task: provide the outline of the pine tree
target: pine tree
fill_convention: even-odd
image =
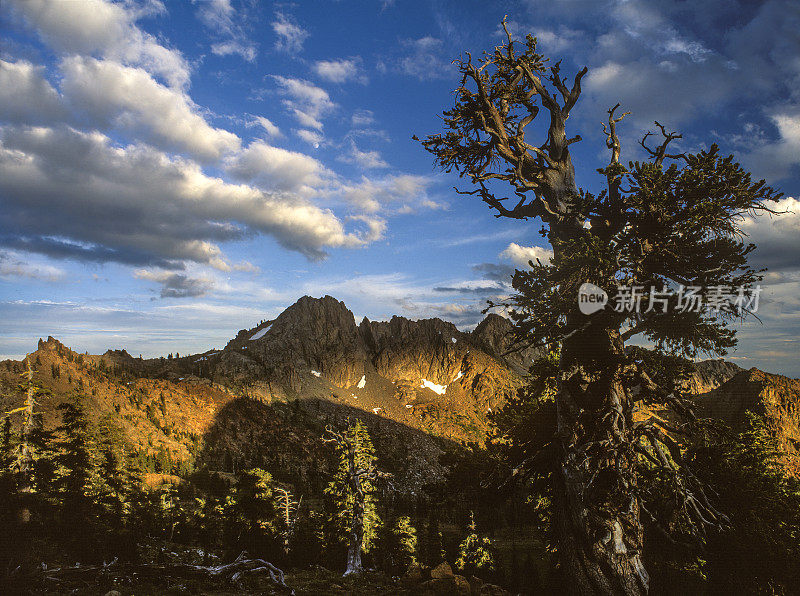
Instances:
[[[416,563],[417,537],[416,529],[411,525],[411,519],[407,516],[401,516],[394,520],[382,523],[378,529],[375,547],[382,569],[389,575],[398,575],[407,569],[412,563]]]
[[[495,570],[495,564],[491,542],[487,537],[478,535],[474,518],[474,514],[471,513],[467,536],[461,543],[459,547],[459,555],[455,565],[467,575],[476,575],[485,576]]]
[[[280,550],[279,545],[283,542],[279,539],[278,520],[272,476],[259,467],[240,473],[236,490],[227,498],[225,507],[226,523],[226,546],[232,552],[246,550],[252,555],[273,560]]]
[[[517,292],[507,304],[521,345],[541,347],[559,345],[560,357],[556,381],[557,424],[552,428],[558,457],[551,476],[555,521],[567,592],[641,596],[649,591],[649,576],[643,564],[645,503],[640,502],[637,480],[643,468],[653,465],[641,451],[655,451],[659,467],[674,479],[671,489],[691,522],[693,538],[698,543],[709,529],[719,531],[728,523],[682,460],[680,447],[664,426],[662,417],[636,421],[633,414],[640,402],[659,403],[679,412],[687,410],[679,384],[652,378],[643,363],[625,353],[625,342],[637,337],[660,352],[692,357],[701,352],[722,355],[737,342],[729,323],[754,313],[761,275],[746,263],[754,245],[745,243],[747,215],[775,213],[773,203],[782,196],[762,180],[757,182],[730,156],[722,156],[716,144],[696,153],[672,151],[680,136],[656,122],[658,145],[648,131],[639,142],[648,159],[623,163],[617,127],[624,118],[618,104],[610,108],[603,130],[609,156],[594,189],[578,188],[571,146],[583,138],[568,131],[569,115],[580,99],[585,67],[568,80],[561,71],[562,60],[552,62],[538,50],[536,37],[515,40],[503,20],[504,41],[475,58],[469,52],[455,62],[460,79],[451,108],[442,112],[443,131],[420,141],[439,167],[466,179],[471,188],[457,192],[480,199],[499,217],[535,221],[552,247],[553,257],[516,271],[511,284]],[[614,295],[607,308],[587,309],[593,296]]]
[[[435,508],[431,508],[429,514],[420,546],[420,562],[424,565],[430,567],[435,567],[445,560],[445,553],[442,540],[442,534],[440,529],[438,516]]]
[[[290,538],[288,559],[291,566],[301,568],[305,568],[320,562],[322,557],[323,535],[323,516],[304,507],[298,513],[293,533]]]
[[[81,559],[89,558],[93,553],[92,537],[96,529],[95,509],[91,493],[91,480],[93,469],[90,452],[88,423],[85,412],[80,401],[59,404],[62,420],[57,430],[59,438],[56,443],[58,450],[56,458],[58,465],[56,484],[61,512],[61,533],[72,552]]]
[[[326,496],[325,547],[329,554],[337,553],[346,546],[347,550],[347,565],[345,574],[361,572],[361,553],[369,553],[374,543],[379,522],[376,504],[376,480],[381,474],[376,468],[377,457],[366,426],[359,420],[355,420],[344,433],[335,432],[330,428],[326,429],[326,441],[336,444],[339,455],[339,465],[333,480],[324,491]]]

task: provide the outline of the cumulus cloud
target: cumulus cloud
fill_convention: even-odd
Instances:
[[[630,110],[635,126],[623,127],[620,134],[632,136],[623,142],[623,147],[630,146],[640,137],[640,130],[658,120],[673,129],[684,128],[684,133],[692,132],[686,126],[703,118],[714,117],[723,110],[733,107],[747,124],[769,122],[781,129],[773,149],[778,165],[774,168],[775,176],[784,174],[792,147],[785,127],[788,122],[777,119],[787,112],[786,98],[791,98],[790,105],[796,107],[800,98],[800,62],[795,58],[800,52],[800,42],[795,33],[800,24],[800,15],[793,3],[786,0],[770,0],[759,3],[713,1],[698,3],[688,3],[671,0],[656,3],[633,0],[614,4],[584,3],[578,11],[571,5],[537,6],[537,20],[565,23],[584,32],[583,39],[575,39],[570,51],[588,64],[590,74],[584,79],[585,99],[576,114],[583,114],[587,122],[595,122],[609,106],[621,102],[625,110]],[[536,35],[539,29],[531,24],[530,29]],[[599,21],[609,24],[598,27]],[[692,140],[688,133],[686,143]]]
[[[390,175],[380,179],[373,179],[363,176],[358,184],[343,184],[336,190],[348,204],[365,213],[376,213],[381,211],[408,212],[422,208],[433,209],[441,209],[445,206],[433,200],[428,196],[427,190],[432,181],[429,177],[413,175]]]
[[[333,83],[344,83],[350,81],[356,81],[366,85],[367,77],[363,74],[361,66],[361,57],[354,57],[356,58],[333,60],[324,60],[315,62],[313,66],[313,70],[320,78]]]
[[[229,160],[227,171],[238,179],[246,182],[255,184],[261,188],[270,190],[307,191],[321,182],[325,169],[322,164],[313,158],[304,154],[272,146],[262,141],[255,141]]]
[[[11,62],[0,60],[0,120],[9,122],[35,124],[45,124],[60,120],[66,116],[66,111],[62,104],[59,94],[46,79],[44,75],[44,67],[22,60]]]
[[[326,91],[305,80],[280,76],[272,77],[281,88],[281,92],[286,98],[283,103],[295,117],[302,127],[320,130],[324,127],[320,119],[337,107]]]
[[[101,133],[84,133],[68,128],[4,127],[0,134],[0,202],[4,215],[0,230],[0,245],[60,257],[158,266],[169,269],[181,268],[187,260],[227,270],[230,266],[217,243],[256,234],[269,235],[285,248],[300,252],[313,260],[326,257],[325,248],[363,246],[372,237],[370,228],[347,232],[342,222],[330,211],[315,206],[289,193],[266,192],[252,186],[231,184],[204,174],[195,162],[169,156],[150,147],[138,145],[119,147]]]
[[[133,273],[135,278],[156,282],[161,285],[160,294],[160,298],[187,298],[205,296],[213,287],[213,280],[206,278],[194,278],[182,273],[178,273],[167,271],[138,270]]]
[[[751,256],[750,260],[758,267],[767,267],[772,272],[800,271],[800,263],[797,258],[800,253],[800,200],[793,197],[785,197],[770,207],[784,214],[775,216],[769,215],[763,215],[755,217],[748,217],[742,224],[742,228],[748,235],[747,241],[755,244],[757,248]]]
[[[190,71],[188,64],[179,51],[162,46],[153,36],[136,27],[136,21],[144,16],[165,11],[162,3],[152,2],[138,7],[127,3],[113,3],[102,0],[82,0],[78,2],[53,2],[46,0],[9,0],[8,4],[12,12],[38,31],[43,40],[58,52],[88,56],[97,55],[129,65],[139,66],[160,77],[172,87],[184,87],[189,83]]]
[[[295,22],[294,18],[281,12],[276,12],[276,19],[271,25],[273,30],[277,37],[275,44],[275,49],[279,51],[290,53],[296,53],[300,52],[305,41],[310,34]]]
[[[748,143],[754,145],[743,158],[743,162],[752,167],[757,175],[769,179],[779,179],[788,176],[794,168],[800,167],[800,106],[794,108],[776,110],[770,113],[769,117],[777,130],[777,139],[773,141],[768,139],[763,135],[758,135],[754,143]]]
[[[61,89],[67,101],[77,109],[84,111],[94,124],[103,128],[118,128],[163,149],[185,152],[205,160],[216,160],[224,154],[238,149],[240,141],[236,135],[228,131],[210,126],[198,112],[198,108],[185,92],[159,84],[144,69],[124,66],[116,62],[73,56],[63,60],[61,67],[63,78]]]
[[[538,258],[544,265],[549,264],[549,260],[554,257],[552,250],[536,246],[523,246],[512,242],[500,253],[499,258],[510,261],[519,267],[527,267],[530,260],[536,263]]]

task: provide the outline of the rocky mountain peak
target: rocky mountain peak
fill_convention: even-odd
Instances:
[[[56,351],[61,352],[68,349],[63,343],[51,336],[48,336],[46,341],[40,338],[38,342],[37,350],[43,350]]]

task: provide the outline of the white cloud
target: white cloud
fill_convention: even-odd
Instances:
[[[301,129],[294,132],[298,137],[309,144],[316,149],[321,145],[324,139],[323,135],[318,132],[305,129]]]
[[[313,158],[304,154],[272,146],[262,141],[255,141],[229,160],[227,171],[240,180],[255,184],[261,188],[269,190],[308,191],[321,182],[326,170],[322,164]]]
[[[273,30],[277,37],[275,44],[276,50],[291,53],[296,53],[300,52],[305,41],[308,37],[309,33],[297,24],[295,20],[290,16],[280,12],[276,12],[276,19],[271,25]]]
[[[353,114],[351,118],[352,125],[355,127],[362,127],[371,125],[375,123],[374,115],[372,111],[364,109],[357,109]]]
[[[163,149],[182,151],[206,160],[218,159],[224,154],[238,149],[240,141],[236,135],[225,130],[210,126],[198,112],[198,108],[184,92],[158,83],[143,69],[124,66],[114,62],[75,56],[63,59],[61,66],[63,75],[62,90],[66,100],[77,109],[84,111],[98,126],[119,128]]]
[[[66,276],[66,272],[62,269],[48,264],[31,262],[30,258],[14,251],[0,251],[0,279],[12,279],[25,278],[34,279],[51,282],[62,281]]]
[[[246,123],[246,127],[260,126],[268,136],[275,138],[283,136],[279,128],[270,120],[262,116],[253,116],[251,120]]]
[[[0,120],[11,122],[34,124],[50,123],[66,117],[66,111],[62,105],[59,94],[44,77],[44,68],[23,60],[8,62],[0,60]]]
[[[281,93],[287,97],[283,103],[297,119],[301,126],[320,130],[324,127],[320,119],[336,108],[336,104],[331,100],[329,94],[324,90],[305,80],[285,77],[276,75],[272,77],[281,88]]]
[[[340,157],[340,161],[354,164],[363,169],[379,169],[389,167],[388,163],[382,159],[381,154],[377,150],[367,151],[359,150],[354,141],[350,141],[350,152]]]
[[[768,267],[770,271],[785,271],[789,270],[800,271],[800,263],[797,258],[800,253],[800,200],[792,197],[784,197],[775,204],[768,205],[773,209],[784,214],[774,216],[766,214],[755,217],[749,217],[742,222],[742,228],[748,235],[747,241],[755,244],[757,248],[749,259],[760,267]]]
[[[0,238],[9,248],[47,254],[51,256],[179,268],[183,261],[192,261],[225,270],[231,268],[217,243],[242,238],[253,233],[270,236],[286,249],[298,251],[312,259],[324,258],[327,248],[364,246],[374,235],[368,224],[350,233],[330,210],[322,209],[289,193],[269,193],[251,186],[231,184],[204,174],[195,162],[171,157],[146,146],[117,147],[101,133],[84,133],[68,128],[4,127],[0,139],[0,201],[4,215],[0,228]]]
[[[252,62],[255,61],[257,54],[256,46],[247,44],[234,40],[231,40],[223,42],[218,42],[211,45],[212,53],[222,56],[233,55],[238,55],[248,62]]]
[[[212,44],[212,53],[223,56],[230,55],[238,55],[248,62],[253,62],[257,55],[257,45],[249,39],[242,24],[236,21],[236,14],[230,0],[205,0],[200,3],[198,15],[201,20],[212,33],[222,39]]]
[[[536,263],[537,259],[545,265],[549,264],[549,260],[554,257],[552,250],[536,246],[523,246],[512,242],[500,253],[499,258],[510,261],[520,267],[527,267],[530,260]]]
[[[759,177],[774,178],[782,178],[790,174],[793,168],[800,166],[800,108],[789,110],[785,109],[773,111],[768,116],[778,131],[778,139],[772,143],[762,137],[756,140],[757,145],[743,159],[751,166]]]
[[[138,10],[130,3],[113,3],[101,0],[60,1],[36,0],[8,0],[11,10],[37,30],[45,42],[58,52],[88,56],[98,55],[130,65],[139,66],[161,77],[172,87],[184,87],[189,83],[190,69],[180,52],[164,47],[151,35],[138,28],[135,23],[139,18],[154,13],[164,12],[164,5],[158,2],[150,2]]]
[[[441,40],[430,36],[426,36],[418,39],[408,39],[402,41],[402,46],[407,50],[407,54],[399,60],[399,70],[403,73],[421,80],[429,80],[452,77],[455,71],[454,67],[442,57],[443,45]]]
[[[428,177],[412,175],[392,175],[379,179],[371,179],[364,176],[359,183],[350,185],[344,184],[339,187],[336,192],[348,203],[364,213],[375,213],[383,211],[407,213],[421,208],[434,209],[441,209],[445,206],[432,200],[426,192],[432,181]]]
[[[314,63],[313,68],[314,72],[321,78],[327,81],[335,83],[344,83],[352,80],[366,85],[367,79],[363,73],[361,67],[361,57],[356,58],[318,61]]]

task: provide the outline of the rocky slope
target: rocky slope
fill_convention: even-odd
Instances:
[[[789,474],[800,477],[800,380],[767,373],[753,368],[749,370],[742,370],[717,388],[697,398],[704,413],[711,418],[724,421],[735,430],[741,430],[747,419],[748,412],[764,416],[769,427],[777,438],[779,451],[783,454],[782,462]]]
[[[266,321],[253,329],[243,330],[221,351],[192,357],[187,369],[185,359],[171,364],[175,374],[201,374],[267,402],[288,400],[296,398],[330,400],[380,415],[424,431],[453,439],[480,440],[486,428],[486,413],[502,404],[521,384],[521,376],[535,355],[530,351],[507,356],[503,353],[508,344],[506,337],[512,326],[504,319],[492,314],[472,333],[461,332],[451,323],[436,319],[413,321],[397,316],[386,322],[372,322],[365,318],[358,326],[352,314],[343,303],[329,296],[318,299],[305,296],[272,321]]]
[[[482,441],[487,427],[487,413],[499,407],[524,381],[523,375],[538,354],[534,350],[511,351],[510,322],[497,315],[490,315],[472,332],[460,332],[453,324],[437,319],[412,321],[399,316],[380,323],[364,319],[359,325],[344,304],[329,296],[318,299],[304,297],[275,319],[238,333],[223,349],[177,358],[136,359],[123,350],[108,351],[102,355],[78,354],[50,337],[31,355],[36,381],[43,389],[38,405],[48,428],[57,422],[56,405],[75,394],[85,394],[91,418],[115,420],[133,450],[173,462],[199,461],[216,470],[233,471],[249,464],[284,470],[287,482],[314,484],[328,464],[319,439],[326,424],[338,424],[355,415],[367,421],[379,451],[411,490],[420,484],[423,475],[441,473],[436,461],[450,441]],[[710,415],[738,424],[748,408],[768,414],[788,450],[800,437],[797,432],[798,381],[741,368],[720,359],[697,363],[688,388],[699,394]],[[20,362],[0,362],[0,407],[7,412],[23,404],[24,394],[19,385],[25,366]]]

